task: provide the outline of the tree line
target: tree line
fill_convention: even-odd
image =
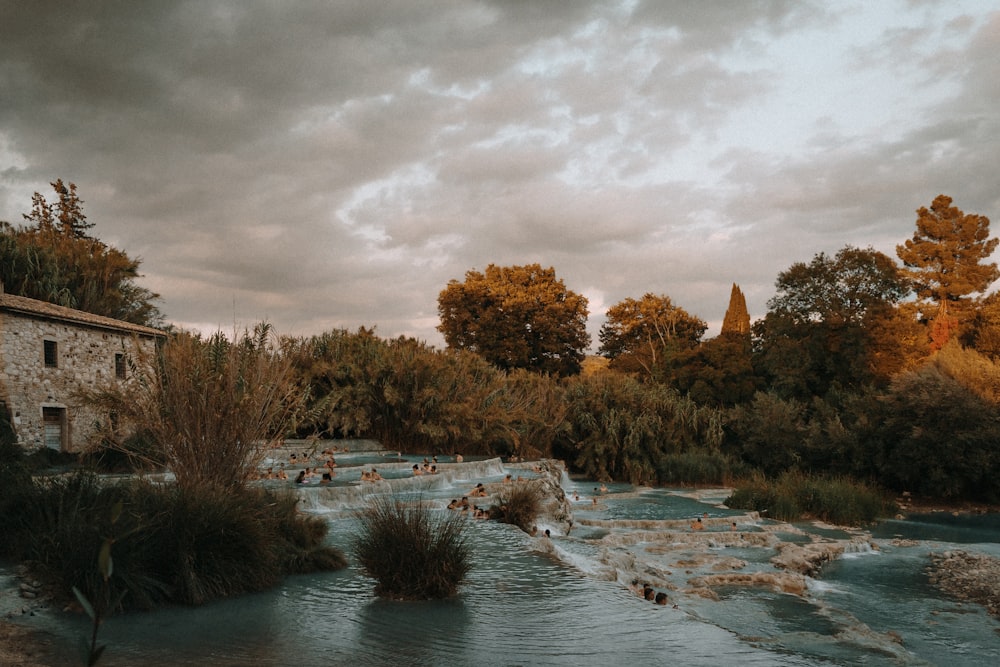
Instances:
[[[779,273],[766,316],[751,324],[742,291],[734,284],[721,334],[705,341],[706,323],[663,296],[649,293],[612,305],[599,335],[604,367],[593,369],[585,357],[587,300],[568,289],[552,270],[538,265],[486,268],[449,282],[437,298],[445,350],[411,338],[384,339],[372,329],[336,330],[309,337],[279,337],[266,351],[282,361],[281,387],[295,386],[296,410],[264,436],[374,437],[390,448],[412,451],[511,456],[556,456],[591,477],[645,483],[730,483],[757,474],[775,477],[788,473],[838,476],[931,497],[1000,501],[1000,407],[1000,297],[985,292],[1000,273],[988,259],[997,244],[985,216],[965,214],[943,195],[918,211],[915,234],[896,248],[901,264],[877,250],[846,246],[832,256],[822,252]],[[79,305],[91,286],[73,292],[81,265],[70,251],[47,249],[44,239],[67,245],[91,241],[73,186],[58,188],[60,202],[51,207],[38,195],[27,227],[4,226],[0,248],[6,257],[48,257],[62,273],[53,272],[49,283],[63,288],[25,294]],[[167,361],[172,353],[194,373],[192,345],[218,349],[220,340],[177,331],[162,353]],[[103,286],[112,293],[142,296],[137,303],[149,305],[155,295],[135,290],[138,262],[129,259],[131,268]],[[16,270],[3,281],[12,292],[30,283]]]

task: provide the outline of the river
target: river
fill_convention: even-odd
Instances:
[[[946,598],[929,585],[925,572],[930,552],[961,548],[1000,557],[1000,521],[996,515],[960,518],[941,515],[889,521],[864,534],[809,523],[786,525],[722,507],[723,492],[636,488],[616,483],[595,494],[596,482],[562,476],[561,482],[573,511],[574,527],[540,524],[553,538],[531,537],[512,526],[470,519],[474,567],[456,599],[430,602],[389,602],[373,596],[373,583],[352,566],[339,572],[289,577],[275,590],[207,605],[111,617],[101,629],[101,641],[109,646],[100,665],[478,665],[789,665],[1000,665],[1000,624],[979,606]],[[299,488],[304,510],[328,518],[331,543],[349,554],[356,510],[370,493],[396,493],[441,507],[480,482],[499,484],[507,473],[530,476],[530,467],[504,465],[497,459],[452,464],[444,457],[438,475],[412,479],[408,469],[422,458],[367,451],[357,444],[349,454],[338,454],[336,486]],[[841,545],[842,552],[814,576],[801,578],[804,590],[788,592],[766,582],[784,574],[771,564],[776,543],[809,543],[818,539]],[[66,638],[87,634],[85,618],[58,614],[38,621]],[[668,593],[670,604],[660,607],[633,594],[628,584],[637,577]],[[695,586],[691,582],[724,575],[756,579],[754,584]],[[377,466],[387,481],[363,485],[357,481],[362,467]],[[685,525],[702,516],[708,527],[696,540]]]

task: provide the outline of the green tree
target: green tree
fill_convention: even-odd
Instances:
[[[870,248],[864,250],[848,246],[832,257],[819,252],[808,265],[800,262],[779,274],[776,284],[779,293],[768,302],[769,313],[753,327],[756,338],[755,361],[771,383],[771,387],[782,396],[806,399],[814,395],[822,396],[833,386],[858,387],[871,382],[885,382],[889,377],[876,374],[878,370],[890,367],[887,363],[875,364],[873,352],[877,347],[884,356],[887,347],[899,347],[902,342],[873,337],[873,332],[885,333],[895,330],[886,323],[896,322],[896,305],[909,291],[892,258]]]
[[[35,192],[31,213],[24,216],[29,225],[17,227],[0,222],[0,279],[8,292],[138,324],[156,326],[162,322],[162,315],[153,302],[160,296],[137,284],[139,261],[87,234],[93,224],[87,221],[74,184],[64,185],[60,179],[52,184],[59,198],[50,205],[41,194]]]
[[[745,461],[759,468],[769,475],[775,475],[798,466],[800,462],[802,443],[806,434],[806,424],[803,404],[794,399],[784,399],[772,392],[758,392],[750,403],[739,406],[730,413],[726,429],[728,448]]]
[[[1000,458],[996,444],[1000,439],[1000,411],[996,402],[971,389],[964,380],[975,380],[982,375],[964,376],[953,361],[938,355],[921,367],[898,376],[883,400],[883,409],[876,434],[877,465],[880,482],[896,491],[909,491],[927,497],[977,500],[991,502],[1000,501]],[[997,373],[995,366],[991,373],[996,382]]]
[[[672,303],[668,296],[647,293],[640,299],[627,298],[611,307],[607,312],[607,321],[602,327],[599,335],[601,342],[599,353],[611,360],[610,366],[617,370],[640,373],[650,378],[666,379],[669,365],[680,352],[691,349],[697,345],[707,326],[704,321]]]
[[[941,347],[956,329],[965,323],[971,316],[970,294],[982,292],[1000,276],[996,262],[984,262],[992,254],[1000,240],[990,237],[989,219],[983,215],[967,214],[952,205],[952,198],[939,194],[929,208],[923,207],[917,210],[916,230],[912,238],[897,246],[896,251],[906,268],[904,273],[911,281],[919,299],[937,304],[936,312],[926,314],[928,319],[937,318],[937,348]]]
[[[673,374],[673,383],[681,392],[685,393],[698,403],[719,406],[733,406],[751,400],[758,388],[759,380],[753,367],[750,336],[738,333],[725,333],[703,342],[697,347],[679,356],[676,369]]]
[[[758,387],[758,380],[752,364],[751,323],[745,297],[735,282],[731,290],[730,301],[725,314],[720,335],[702,343],[695,348],[680,355],[673,377],[674,386],[697,402],[721,406],[732,406],[752,399]]]
[[[475,352],[502,370],[524,369],[562,376],[576,375],[579,371],[590,338],[586,331],[587,299],[567,289],[562,281],[557,278],[553,268],[544,269],[538,264],[522,266],[500,267],[490,264],[483,273],[473,270],[467,271],[464,283],[452,279],[438,297],[438,309],[441,321],[438,330],[442,333],[449,348]]]

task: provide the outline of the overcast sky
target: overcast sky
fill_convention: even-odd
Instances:
[[[607,308],[625,298],[659,293],[710,324],[708,336],[717,334],[734,281],[743,289],[753,318],[763,317],[779,271],[849,244],[893,252],[915,229],[916,209],[944,193],[961,209],[1000,221],[1000,5],[992,0],[803,2],[617,1],[472,2],[358,1],[29,2],[0,0],[0,219],[20,224],[36,190],[52,200],[51,180],[75,181],[95,236],[142,260],[142,285],[162,295],[159,305],[170,323],[209,332],[269,320],[281,334],[306,335],[373,325],[381,336],[411,335],[439,347],[437,296],[450,280],[493,264],[552,266],[569,289],[588,297],[594,347]]]

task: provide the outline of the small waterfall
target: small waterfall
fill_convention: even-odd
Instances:
[[[856,537],[851,540],[843,544],[843,557],[866,555],[877,555],[881,553],[876,546],[866,537]]]
[[[466,495],[468,490],[464,487],[470,480],[496,478],[499,484],[506,473],[500,458],[464,463],[448,463],[438,464],[438,472],[434,474],[394,476],[393,473],[406,474],[413,466],[408,462],[379,464],[376,469],[385,475],[384,479],[374,482],[360,481],[360,467],[357,471],[337,470],[355,478],[347,482],[329,486],[308,485],[295,487],[304,511],[318,512],[350,509],[362,506],[370,496],[400,494],[418,495],[422,494],[435,495],[450,488],[456,488],[459,495]]]

